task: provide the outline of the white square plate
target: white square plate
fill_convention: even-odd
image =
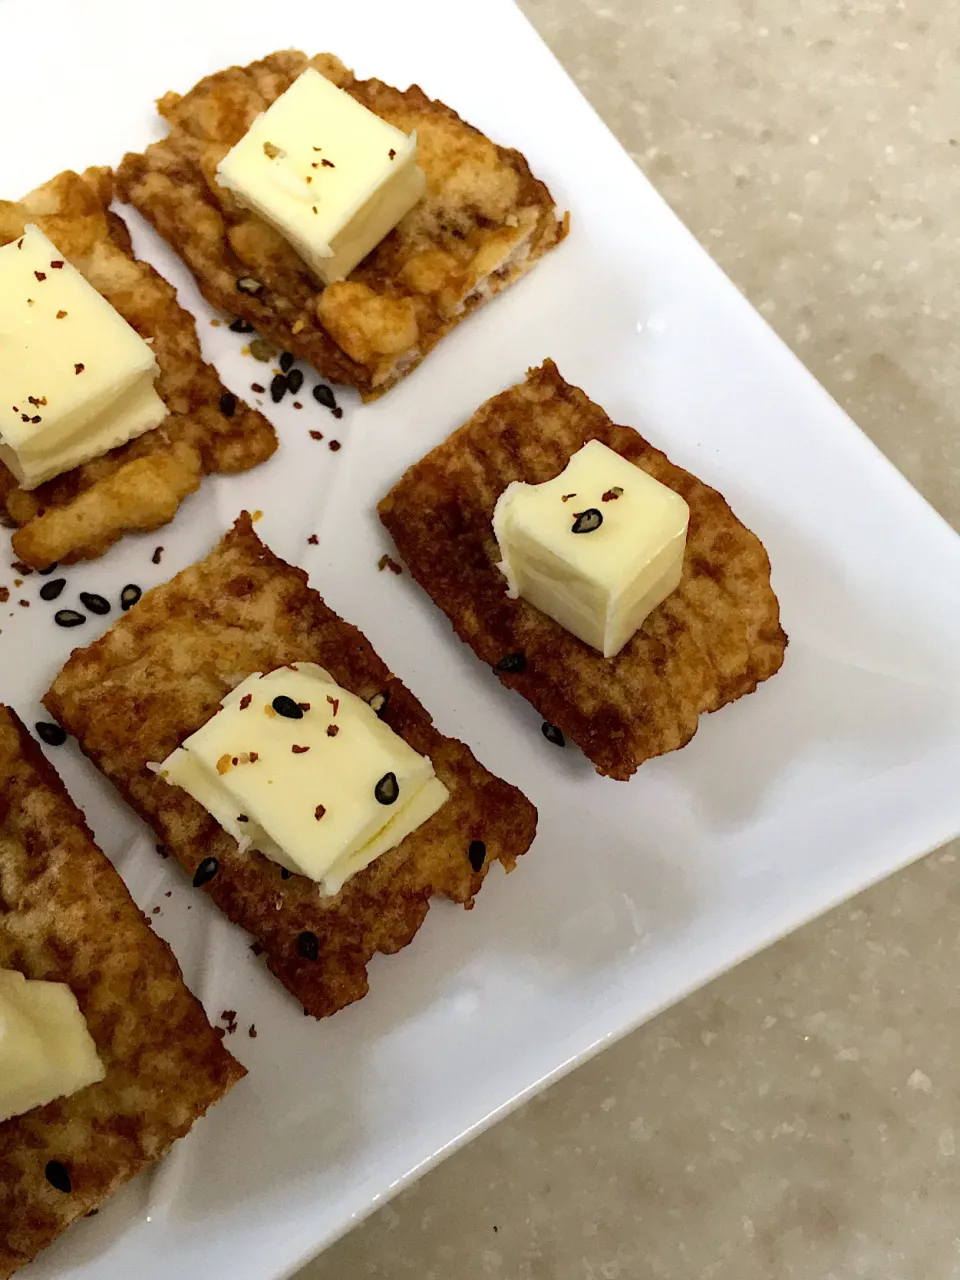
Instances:
[[[210,1275],[250,1280],[286,1274],[484,1124],[712,976],[960,831],[960,540],[888,464],[768,329],[663,204],[508,0],[460,7],[445,0],[329,5],[288,0],[166,1],[140,28],[141,10],[116,0],[0,0],[4,193],[14,197],[64,167],[112,162],[158,133],[151,99],[214,70],[287,45],[336,51],[362,75],[421,84],[498,140],[519,147],[573,217],[572,237],[518,286],[460,327],[401,388],[367,408],[345,396],[346,416],[337,424],[305,394],[306,411],[276,410],[282,445],[273,461],[248,475],[207,482],[170,527],[69,571],[65,605],[83,588],[115,597],[128,580],[150,587],[204,554],[243,506],[265,511],[259,530],[280,554],[304,565],[331,604],[360,627],[450,734],[464,738],[490,768],[522,787],[540,808],[540,836],[514,876],[491,875],[473,913],[438,904],[410,949],[372,963],[370,996],[327,1022],[309,1021],[248,951],[247,940],[153,852],[150,836],[71,746],[50,753],[142,905],[172,944],[212,1017],[235,1008],[241,1027],[229,1043],[251,1072],[154,1174],[138,1179],[95,1219],[76,1225],[28,1274],[106,1279]],[[629,785],[599,779],[577,753],[544,742],[535,713],[480,666],[409,577],[376,573],[386,542],[373,505],[406,466],[548,354],[618,421],[633,424],[678,462],[720,489],[769,549],[790,646],[783,672],[754,695],[706,719],[690,747],[646,765]],[[40,717],[37,699],[71,648],[110,624],[92,617],[80,633],[58,631],[31,577],[0,616],[0,693],[29,723]],[[238,355],[241,339],[218,327],[174,256],[135,218],[136,244],[179,288],[225,378],[242,393],[262,368]],[[311,425],[344,440],[339,454],[308,438]]]

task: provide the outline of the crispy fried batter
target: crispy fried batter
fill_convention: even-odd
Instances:
[[[519,152],[498,147],[441,103],[428,99],[416,85],[403,92],[375,80],[360,81],[332,54],[313,57],[289,49],[242,68],[234,67],[204,79],[184,96],[169,92],[157,105],[170,126],[169,136],[140,154],[127,154],[117,174],[118,187],[184,258],[208,300],[223,311],[242,316],[273,342],[312,363],[327,378],[356,386],[366,400],[382,394],[413,368],[466,314],[521,276],[567,233],[568,219],[555,217],[553,199]],[[419,162],[427,177],[428,194],[345,281],[321,288],[287,242],[216,183],[216,166],[254,121],[310,64],[373,112],[406,132],[417,131]],[[249,276],[263,285],[256,297],[238,290],[237,280]]]
[[[104,1081],[0,1124],[0,1280],[29,1261],[73,1221],[96,1208],[123,1183],[157,1159],[246,1072],[227,1051],[183,981],[177,962],[166,944],[153,933],[107,858],[98,850],[79,810],[15,714],[0,706],[0,966],[17,969],[30,978],[68,983],[76,995],[107,1072]],[[44,1175],[48,1160],[63,1164],[71,1181],[70,1193],[54,1188]]]
[[[171,412],[160,427],[31,491],[20,490],[10,472],[0,463],[0,503],[19,530],[12,538],[17,557],[38,568],[98,557],[127,532],[152,530],[173,518],[183,498],[198,488],[204,473],[245,471],[268,458],[276,450],[276,433],[264,417],[238,400],[232,417],[224,415],[219,404],[226,390],[213,367],[203,362],[193,317],[177,304],[175,290],[146,263],[134,258],[126,225],[106,207],[111,197],[109,172],[89,169],[82,177],[67,170],[17,203],[0,201],[0,245],[20,236],[25,223],[35,222],[84,276],[144,338],[150,339],[161,371],[155,387]]]
[[[375,952],[394,953],[412,941],[435,893],[470,907],[491,863],[498,860],[509,871],[534,838],[537,812],[518,790],[488,773],[461,742],[442,737],[419,702],[386,668],[362,634],[335,614],[307,584],[307,574],[277,558],[255,534],[246,513],[207,558],[151,592],[96,643],[73,654],[44,699],[45,705],[78,739],[83,750],[155,830],[158,837],[192,875],[205,858],[217,858],[220,871],[204,888],[223,911],[259,939],[271,969],[312,1015],[325,1017],[367,993],[367,963]],[[253,671],[268,672],[293,661],[313,661],[325,667],[341,685],[365,699],[388,692],[383,719],[418,751],[431,757],[437,774],[451,792],[449,801],[419,829],[348,882],[337,896],[325,897],[307,877],[283,878],[280,867],[256,852],[243,853],[199,803],[147,770],[214,715],[224,694]],[[298,936],[308,930],[319,939],[319,961],[306,958],[298,950]],[[486,863],[474,871],[467,852],[475,839],[486,843]]]
[[[486,402],[469,422],[408,471],[379,505],[380,515],[410,571],[481,659],[495,667],[509,653],[524,653],[527,667],[520,673],[497,672],[502,683],[517,690],[582,749],[600,773],[625,781],[645,759],[682,747],[696,732],[698,717],[750,692],[780,668],[787,640],[779,624],[779,606],[770,584],[770,563],[761,542],[737,520],[720,494],[677,466],[630,428],[616,425],[581,390],[566,383],[550,360],[520,384]],[[614,659],[606,659],[526,602],[508,599],[491,524],[496,499],[511,480],[541,483],[560,474],[572,455],[590,439],[598,439],[683,496],[691,510],[682,582]]]

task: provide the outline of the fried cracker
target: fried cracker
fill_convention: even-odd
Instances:
[[[323,1017],[362,997],[368,989],[366,965],[375,952],[394,953],[410,943],[426,916],[431,895],[438,894],[469,907],[494,860],[510,871],[535,836],[536,810],[518,790],[488,773],[462,743],[440,735],[424,708],[380,660],[362,633],[335,614],[307,584],[307,574],[277,558],[256,536],[246,512],[207,558],[150,592],[101,639],[72,655],[44,699],[45,706],[79,741],[82,749],[133,805],[192,876],[204,858],[217,858],[219,873],[203,887],[228,917],[252,933],[264,950],[269,967],[312,1015]],[[385,692],[390,696],[381,717],[418,752],[429,756],[451,796],[438,812],[397,847],[351,878],[337,895],[324,898],[315,882],[300,876],[285,878],[279,865],[255,852],[240,853],[237,844],[193,798],[147,769],[148,762],[159,762],[217,711],[224,695],[254,671],[267,672],[298,660],[319,663],[345,688],[366,699]],[[319,959],[309,960],[298,951],[298,936],[307,930],[319,939]],[[478,870],[471,865],[468,848],[478,839],[486,845],[486,860]]]
[[[407,373],[468,313],[520,277],[567,234],[568,218],[556,219],[553,199],[519,152],[499,147],[417,86],[401,91],[375,80],[358,81],[335,56],[286,50],[243,68],[233,67],[206,78],[183,96],[169,92],[157,105],[171,132],[141,155],[127,154],[117,173],[118,190],[145,215],[187,263],[209,303],[243,318],[278,346],[310,362],[326,378],[358,387],[365,400],[381,395]],[[321,287],[287,241],[216,183],[216,166],[254,121],[310,65],[366,107],[405,132],[417,131],[419,162],[427,177],[428,193],[387,238],[342,282]],[[255,297],[238,289],[237,282],[247,276],[262,285]]]
[[[37,223],[66,257],[152,347],[161,371],[155,387],[171,412],[159,427],[30,491],[20,489],[10,472],[0,462],[0,503],[19,530],[12,536],[16,556],[37,568],[98,557],[127,532],[150,531],[172,520],[182,500],[198,488],[205,473],[246,471],[269,457],[277,447],[276,435],[266,418],[237,399],[234,414],[226,416],[219,405],[226,391],[213,367],[203,361],[193,317],[177,304],[175,290],[146,263],[134,258],[126,224],[107,208],[112,195],[109,172],[89,169],[83,176],[67,170],[17,203],[0,201],[0,245],[20,236],[27,222]]]
[[[28,1262],[76,1219],[97,1208],[116,1188],[166,1153],[167,1149],[246,1072],[229,1054],[185,985],[172,951],[152,931],[107,858],[97,848],[83,818],[55,772],[14,713],[0,705],[0,966],[21,971],[29,978],[67,983],[75,993],[107,1072],[103,1081],[0,1124],[0,1280]],[[57,1190],[44,1175],[48,1161],[60,1161],[70,1177],[71,1191]]]
[[[761,542],[738,521],[720,494],[677,466],[629,427],[615,425],[580,389],[567,384],[549,359],[522,383],[491,399],[461,428],[407,472],[379,505],[380,516],[413,576],[448,617],[460,638],[494,669],[507,654],[523,653],[527,662],[523,672],[496,671],[502,683],[518,691],[583,750],[601,774],[626,781],[644,760],[686,745],[697,729],[699,716],[751,692],[780,668],[787,640],[779,624],[779,605],[770,583],[770,563]],[[616,657],[608,660],[525,601],[508,599],[491,522],[497,498],[512,480],[541,483],[559,475],[572,455],[590,439],[597,439],[679,493],[691,508],[682,582]]]

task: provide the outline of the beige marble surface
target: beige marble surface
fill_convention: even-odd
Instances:
[[[613,1048],[443,1165],[308,1268],[303,1280],[654,1280],[847,1280],[942,1280],[960,1276],[960,1093],[953,1049],[960,1036],[960,846],[955,845],[880,886],[723,978]],[[839,401],[949,520],[960,524],[960,365],[956,343],[960,324],[960,98],[956,73],[960,5],[925,0],[522,0],[527,13],[633,156],[704,244]]]

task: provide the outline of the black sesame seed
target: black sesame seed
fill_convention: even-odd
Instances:
[[[278,403],[282,400],[288,389],[288,381],[287,376],[281,373],[274,376],[270,384],[270,394],[274,403]]]
[[[248,334],[254,332],[254,326],[243,319],[237,318],[230,323],[229,327],[232,332],[243,334]]]
[[[54,616],[55,623],[60,626],[66,628],[73,628],[82,625],[86,620],[86,616],[76,610],[70,609],[63,609],[58,611]]]
[[[541,728],[542,735],[552,744],[559,747],[565,747],[566,743],[563,733],[558,727],[543,721]]]
[[[334,394],[330,387],[324,384],[319,384],[313,388],[313,396],[321,405],[331,410],[336,407],[336,402]]]
[[[81,602],[90,612],[101,616],[110,612],[111,606],[108,600],[102,596],[94,593],[86,592],[81,592],[79,598]]]
[[[59,567],[59,562],[55,562],[44,569],[38,571],[41,576],[48,576]]]
[[[372,696],[369,701],[370,706],[381,719],[386,711],[389,704],[390,695],[388,690],[387,690]]]
[[[291,352],[285,351],[279,355],[279,364],[280,368],[283,373],[288,373],[294,364],[295,358]]]
[[[289,391],[293,394],[298,393],[303,386],[304,376],[302,370],[296,369],[291,369],[287,374],[287,383]]]
[[[594,531],[603,524],[603,515],[598,509],[592,508],[577,514],[571,531],[575,534],[582,534]]]
[[[219,403],[220,412],[227,418],[232,418],[235,413],[237,405],[237,397],[228,391],[221,396]]]
[[[521,673],[526,669],[527,663],[526,657],[524,653],[518,651],[506,654],[496,665],[496,670],[506,673]]]
[[[121,606],[123,611],[127,611],[140,600],[143,591],[135,584],[127,584],[122,590],[120,598]]]
[[[297,720],[302,719],[304,713],[302,708],[293,699],[286,695],[279,695],[273,699],[271,706],[277,714],[284,717]]]
[[[72,1189],[71,1177],[65,1165],[60,1160],[49,1160],[45,1166],[45,1176],[50,1185],[59,1191],[69,1195]]]
[[[376,800],[383,805],[392,805],[399,797],[399,785],[395,774],[391,771],[385,774],[377,783],[374,790]]]
[[[304,958],[315,963],[319,957],[319,941],[317,935],[310,931],[303,931],[298,935],[297,942],[297,951]]]
[[[236,279],[236,288],[240,291],[252,295],[259,293],[263,286],[261,282],[255,278],[250,276],[244,276]]]
[[[471,866],[474,872],[479,872],[482,868],[484,864],[486,856],[486,848],[484,842],[479,840],[472,840],[468,849],[468,858]]]
[[[49,722],[36,722],[35,729],[38,736],[45,744],[54,747],[63,745],[67,739],[67,734],[60,725]]]
[[[58,578],[46,583],[40,589],[40,597],[45,601],[52,601],[58,598],[62,592],[66,584],[66,578]]]
[[[202,860],[197,868],[193,878],[193,886],[199,888],[213,879],[217,874],[219,870],[219,863],[217,858],[213,857],[209,857]]]

